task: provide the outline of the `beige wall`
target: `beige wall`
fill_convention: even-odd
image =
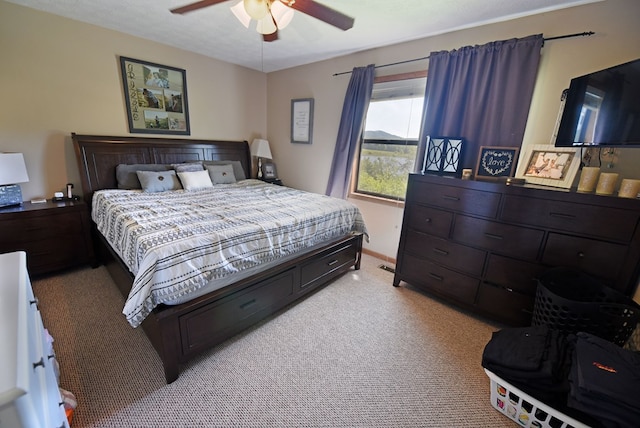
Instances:
[[[69,136],[71,132],[105,135],[129,135],[118,60],[121,55],[186,69],[192,138],[251,140],[257,136],[268,137],[280,175],[287,185],[324,194],[328,177],[344,95],[350,75],[332,76],[357,66],[390,63],[429,55],[431,51],[455,49],[464,46],[538,33],[548,37],[592,30],[598,33],[593,36],[548,42],[544,48],[523,146],[549,143],[558,112],[560,95],[572,77],[640,57],[640,28],[636,22],[640,12],[638,0],[612,0],[451,33],[364,52],[270,74],[265,74],[145,40],[0,1],[0,37],[2,102],[0,106],[0,151],[19,151],[24,153],[31,182],[22,185],[24,198],[49,197],[69,182],[80,183]],[[402,207],[354,199],[362,211],[372,237],[366,248],[391,258],[396,255],[402,218]],[[290,99],[315,98],[313,145],[290,144]],[[640,163],[640,150],[622,150],[614,168],[625,175],[636,174]],[[378,69],[379,76],[425,69],[428,61]]]
[[[369,51],[269,74],[268,79],[268,135],[281,178],[289,185],[316,192],[324,192],[328,178],[343,99],[350,75],[332,76],[338,72],[348,71],[356,66],[390,63],[427,56],[431,51],[448,50],[470,45],[540,33],[547,37],[590,31],[597,32],[594,36],[552,41],[547,42],[543,48],[541,62],[523,145],[538,144],[549,144],[560,105],[560,94],[573,77],[640,57],[640,28],[637,24],[637,18],[640,14],[640,3],[636,0],[607,0],[607,1],[446,34]],[[402,208],[353,200],[361,208],[372,238],[366,248],[389,257],[395,258],[402,219]],[[314,132],[312,145],[290,144],[290,99],[307,97],[315,98]],[[620,155],[614,170],[639,178],[640,150],[625,149]],[[421,61],[400,66],[387,67],[376,70],[379,76],[428,68],[428,61]]]
[[[0,151],[18,151],[24,154],[30,181],[22,185],[24,199],[51,197],[55,191],[62,190],[69,181],[81,185],[70,139],[71,132],[104,135],[129,135],[120,73],[119,55],[186,69],[191,131],[189,138],[247,140],[266,135],[266,74],[127,35],[0,1],[0,86],[3,100],[0,104]]]

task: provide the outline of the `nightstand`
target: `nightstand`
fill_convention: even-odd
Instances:
[[[27,263],[30,274],[37,275],[83,264],[97,265],[90,232],[90,221],[88,207],[82,202],[54,202],[48,201],[44,203],[24,202],[22,206],[4,208],[0,209],[0,253],[11,252],[22,250],[27,253]]]
[[[277,178],[274,179],[270,179],[260,178],[260,180],[268,183],[277,185],[282,186],[283,186],[283,184],[282,180]]]

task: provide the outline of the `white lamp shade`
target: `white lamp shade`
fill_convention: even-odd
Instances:
[[[272,155],[270,149],[269,142],[264,139],[254,139],[251,145],[250,150],[252,155],[257,157],[262,158],[272,159]]]
[[[278,0],[277,0],[272,3],[271,8],[271,13],[276,22],[278,29],[283,29],[290,23],[292,19],[295,11]]]
[[[230,8],[233,13],[237,18],[246,28],[250,28],[249,27],[251,20],[251,16],[247,13],[245,9],[243,0],[240,1],[240,2]]]
[[[277,28],[273,18],[270,14],[261,19],[257,23],[256,29],[258,33],[263,34],[272,34],[277,31]]]
[[[22,153],[0,153],[0,185],[7,185],[28,182],[29,180],[24,159]]]
[[[260,20],[269,14],[269,6],[267,0],[243,0],[244,8],[250,17],[256,20]]]

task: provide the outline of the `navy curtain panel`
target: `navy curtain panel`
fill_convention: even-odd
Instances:
[[[421,157],[424,152],[427,137],[460,137],[465,139],[461,167],[475,169],[480,146],[521,147],[523,137],[539,63],[544,37],[540,34],[518,39],[492,42],[481,46],[468,46],[457,50],[434,52],[430,54],[421,133]]]
[[[366,67],[357,67],[353,69],[345,97],[329,179],[325,195],[346,199],[349,188],[350,178],[354,157],[358,147],[364,125],[364,120],[368,107],[373,87],[375,66],[371,64]]]

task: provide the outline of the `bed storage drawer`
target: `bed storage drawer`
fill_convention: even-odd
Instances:
[[[312,261],[301,265],[300,270],[300,288],[304,289],[317,283],[326,281],[328,277],[342,272],[347,268],[353,265],[357,259],[358,255],[358,249],[354,241],[350,241],[337,248],[333,248],[327,251],[327,253]]]
[[[219,342],[220,337],[228,337],[254,323],[256,318],[261,318],[261,311],[269,310],[273,311],[273,306],[285,301],[293,294],[295,275],[295,269],[289,269],[258,288],[251,288],[243,290],[221,299],[218,305],[208,305],[182,316],[180,322],[183,352],[187,353],[199,348],[203,348],[213,342]],[[212,334],[211,328],[215,329],[215,334]]]

